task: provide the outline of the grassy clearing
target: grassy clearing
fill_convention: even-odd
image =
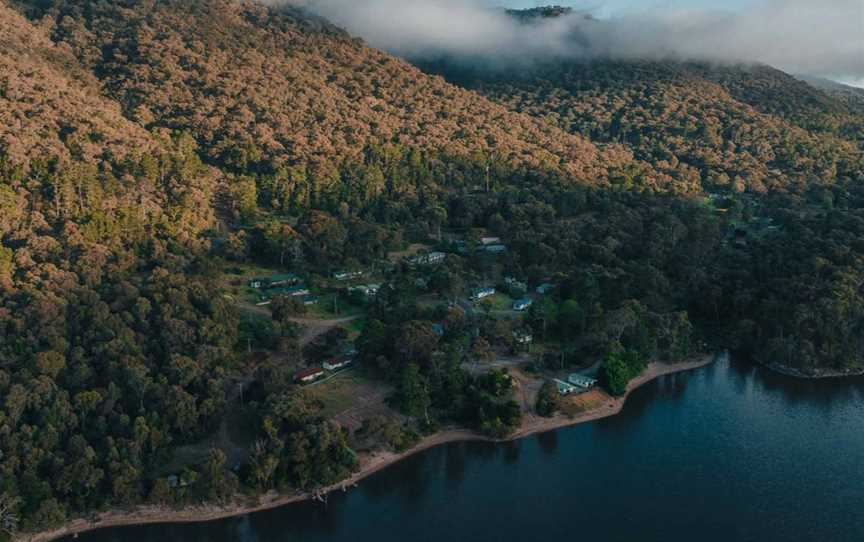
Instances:
[[[349,340],[354,341],[361,335],[366,323],[366,317],[362,317],[357,319],[350,322],[349,324],[345,326],[349,333]]]
[[[380,390],[381,384],[366,377],[356,369],[343,372],[325,383],[308,387],[305,390],[309,395],[322,401],[324,405],[323,415],[327,417],[333,417],[356,405],[359,397],[367,396]]]
[[[319,296],[318,303],[309,307],[307,312],[303,317],[323,319],[326,320],[356,316],[365,314],[365,308],[348,303],[343,297],[334,302],[337,294],[333,293]]]
[[[499,292],[480,301],[480,306],[488,306],[490,311],[508,311],[512,310],[513,298],[504,293]]]

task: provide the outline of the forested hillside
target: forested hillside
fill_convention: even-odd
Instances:
[[[859,142],[863,140],[862,116],[841,102],[801,82],[768,67],[717,67],[699,64],[597,61],[585,63],[554,63],[515,74],[505,71],[486,71],[447,62],[423,66],[429,70],[443,73],[454,82],[476,90],[513,110],[531,114],[570,133],[579,134],[598,143],[620,143],[632,149],[637,156],[675,179],[677,192],[709,190],[762,193],[804,193],[815,184],[830,185],[853,178],[863,168]]]
[[[278,297],[264,323],[250,324],[249,310],[232,295],[225,275],[260,268],[301,274],[322,285],[343,269],[375,269],[387,284],[365,309],[367,321],[357,341],[364,370],[396,390],[393,407],[416,424],[389,439],[407,443],[416,428],[453,420],[495,437],[504,435],[520,421],[507,375],[476,376],[463,369],[464,361],[488,356],[491,342],[509,343],[520,329],[548,341],[564,361],[628,350],[646,359],[675,359],[690,353],[697,340],[745,348],[760,360],[810,373],[859,371],[864,363],[864,175],[860,109],[774,70],[657,63],[604,63],[545,66],[535,73],[479,73],[445,64],[415,68],[300,10],[221,0],[0,0],[0,530],[38,531],[110,507],[226,501],[242,488],[246,492],[313,490],[342,479],[355,469],[357,437],[323,415],[320,403],[296,388],[287,369],[345,342],[344,329],[301,349],[290,303]],[[513,325],[478,309],[473,323],[454,306],[470,287],[502,280],[506,276],[557,288]],[[254,443],[229,457],[217,445],[204,461],[178,459],[178,448],[222,432],[227,414],[248,413]],[[387,258],[416,244],[448,251],[448,265],[425,273]],[[496,257],[472,251],[484,236],[496,236],[508,245]],[[447,322],[447,332],[432,333],[432,322]],[[420,292],[438,304],[417,302]]]
[[[864,116],[853,100],[841,99],[766,66],[723,66],[693,63],[657,62],[553,62],[517,73],[476,68],[459,62],[443,61],[423,64],[424,70],[445,75],[451,81],[481,93],[513,110],[528,113],[571,133],[580,134],[598,144],[619,143],[670,179],[669,188],[675,194],[708,194],[714,203],[719,201],[728,230],[737,232],[739,251],[717,263],[710,288],[723,289],[723,299],[714,301],[720,319],[736,332],[734,341],[765,362],[817,373],[820,367],[860,367],[863,344],[857,334],[862,322],[864,291],[860,247],[861,200],[864,181]],[[626,173],[612,179],[613,185],[628,190],[658,190],[651,179]]]
[[[119,103],[126,117],[146,127],[164,126],[189,130],[200,143],[208,159],[237,170],[273,171],[297,165],[307,167],[308,182],[327,186],[340,163],[359,156],[367,145],[390,143],[455,154],[505,152],[506,162],[538,169],[560,170],[585,180],[603,176],[596,149],[578,136],[570,136],[523,115],[514,114],[468,91],[446,84],[441,78],[424,76],[410,64],[369,48],[335,27],[290,8],[274,11],[255,4],[208,0],[182,1],[176,0],[119,5],[109,2],[46,2],[30,10],[57,44],[70,51],[99,78],[104,93]]]

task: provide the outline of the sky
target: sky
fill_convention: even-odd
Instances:
[[[701,60],[724,63],[758,62],[771,65],[790,73],[824,77],[864,85],[864,0],[454,0],[297,0],[373,45],[409,59],[435,58],[444,55],[491,66],[523,63],[553,57],[580,59],[592,58]],[[528,25],[520,24],[495,7],[525,8],[551,4],[567,5],[576,9],[576,14]]]

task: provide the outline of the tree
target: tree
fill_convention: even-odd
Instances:
[[[545,417],[551,417],[557,411],[560,406],[560,394],[557,385],[551,381],[545,381],[538,394],[535,409],[538,415]]]
[[[471,351],[472,357],[477,360],[482,361],[491,361],[495,356],[494,352],[492,349],[491,345],[487,339],[483,337],[478,337],[473,343]]]
[[[66,365],[65,357],[61,353],[53,351],[49,351],[47,352],[40,352],[36,357],[36,366],[40,373],[48,376],[52,379],[55,379],[60,372]]]
[[[234,495],[238,487],[237,479],[234,474],[226,469],[227,458],[224,452],[219,449],[211,449],[207,461],[203,466],[199,476],[196,482],[196,491],[200,496],[209,501],[222,501]]]
[[[572,338],[578,335],[584,327],[584,312],[577,301],[571,299],[562,303],[558,312],[558,325],[560,328],[560,333],[562,337]]]
[[[148,501],[158,505],[164,505],[170,503],[172,496],[172,489],[169,482],[166,478],[157,478],[153,483],[148,496]]]
[[[646,368],[646,363],[643,358],[638,352],[632,351],[620,351],[607,354],[601,367],[601,377],[611,395],[619,396],[623,395],[627,392],[627,387],[631,379],[639,375]]]
[[[418,417],[423,416],[427,424],[430,422],[429,409],[431,402],[428,389],[428,383],[425,377],[421,374],[419,366],[415,363],[411,362],[406,365],[403,371],[399,387],[399,401],[402,411],[411,416]]]
[[[399,339],[399,350],[404,361],[421,360],[428,360],[435,349],[439,341],[439,337],[433,330],[429,321],[412,320],[406,323],[402,326]]]
[[[249,220],[253,219],[257,211],[257,202],[258,198],[256,182],[254,178],[247,176],[243,176],[233,182],[232,189],[232,194],[236,211],[243,220]]]
[[[281,325],[286,325],[292,318],[306,313],[307,308],[301,301],[294,297],[281,295],[277,295],[273,299],[270,305],[273,321]]]
[[[255,486],[263,490],[271,489],[274,480],[274,476],[279,465],[279,457],[269,451],[266,440],[260,439],[253,444],[249,461],[249,469],[250,477]]]
[[[8,538],[16,534],[19,521],[16,511],[18,500],[6,494],[0,494],[0,534],[5,534]]]

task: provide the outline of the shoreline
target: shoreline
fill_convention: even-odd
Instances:
[[[365,478],[391,465],[411,456],[447,443],[468,441],[507,442],[537,434],[617,415],[623,408],[629,395],[636,389],[662,376],[693,370],[712,364],[721,354],[706,354],[690,360],[676,363],[651,362],[645,370],[628,384],[626,393],[619,397],[607,396],[601,405],[571,417],[557,413],[549,418],[523,415],[523,423],[514,433],[502,439],[489,438],[467,429],[446,429],[424,438],[412,448],[401,453],[389,452],[376,452],[362,459],[360,469],[345,480],[314,493],[302,493],[291,495],[282,495],[272,492],[256,497],[241,497],[227,506],[213,505],[189,506],[177,509],[161,506],[142,506],[130,511],[110,511],[95,515],[97,520],[76,519],[57,529],[38,533],[20,534],[12,538],[12,542],[49,542],[68,536],[105,528],[149,524],[202,523],[269,510],[297,502],[314,499],[318,495],[340,490],[346,490]]]
[[[805,380],[820,380],[840,378],[844,378],[864,376],[864,368],[850,369],[845,371],[833,370],[822,371],[818,373],[808,373],[777,363],[761,363],[761,365],[770,370],[782,375]]]

